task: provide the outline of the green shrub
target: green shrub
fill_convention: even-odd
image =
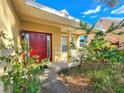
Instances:
[[[5,64],[10,64],[10,66],[8,67],[5,66],[5,70],[6,74],[0,77],[4,85],[4,89],[5,91],[11,88],[8,87],[10,86],[12,87],[12,91],[10,92],[15,93],[40,93],[41,91],[41,86],[42,82],[39,77],[43,72],[46,67],[47,62],[49,62],[49,60],[48,59],[42,60],[44,62],[41,62],[39,61],[37,56],[35,56],[31,57],[31,58],[26,55],[30,52],[25,43],[25,42],[22,43],[23,47],[22,45],[22,52],[18,52],[17,47],[12,44],[15,44],[10,42],[9,46],[4,44],[3,42],[1,45],[0,50],[4,50],[8,52],[8,48],[12,48],[16,51],[15,52],[14,54],[9,54],[5,56],[0,56],[0,61],[5,62],[7,63]],[[5,35],[2,31],[0,34],[0,40],[4,40],[3,39],[10,41],[10,39],[6,37],[6,33]],[[12,41],[13,43],[13,40]]]
[[[97,37],[93,39],[88,46],[85,46],[81,48],[80,49],[81,58],[82,62],[81,61],[82,67],[82,73],[86,75],[87,76],[91,79],[93,88],[95,92],[96,93],[123,93],[123,88],[124,82],[120,82],[122,78],[123,81],[124,71],[124,51],[119,49],[117,46],[111,44],[110,42],[106,40],[102,37]],[[86,66],[86,64],[90,65],[86,67],[83,66]],[[86,71],[83,71],[84,70]]]

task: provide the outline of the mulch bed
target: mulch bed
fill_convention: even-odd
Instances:
[[[63,82],[63,83],[69,91],[69,93],[95,93],[92,87],[92,83],[88,77],[81,75],[78,74],[75,70],[81,67],[84,67],[85,70],[85,68],[89,68],[93,69],[97,66],[98,67],[104,67],[111,66],[111,64],[109,63],[99,63],[101,64],[96,63],[90,64],[92,63],[88,64],[84,64],[86,63],[80,65],[80,66],[72,68],[69,70],[69,74],[67,71],[67,75],[64,74],[60,72],[59,74],[58,72],[58,79]]]
[[[58,79],[61,80],[66,87],[69,91],[69,93],[93,93],[92,90],[90,83],[90,80],[82,76],[73,76],[69,77],[71,76],[66,76],[66,77],[62,75],[60,75]]]

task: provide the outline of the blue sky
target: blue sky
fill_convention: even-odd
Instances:
[[[118,5],[114,7],[109,7],[109,6],[98,3],[91,0],[36,0],[36,2],[38,2],[50,7],[55,9],[57,10],[61,10],[66,9],[70,15],[82,20],[91,24],[95,23],[96,22],[102,17],[119,17],[124,18],[124,0],[119,0],[123,3],[121,3]]]

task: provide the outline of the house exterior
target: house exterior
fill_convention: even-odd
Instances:
[[[116,25],[124,19],[122,18],[114,18],[108,17],[104,17],[102,18],[97,22],[96,26],[104,30],[107,30],[112,23],[114,23]],[[120,43],[124,42],[124,35],[116,35],[111,33],[107,35],[106,38],[111,41],[114,42],[115,42],[119,41]],[[122,29],[118,29],[114,32],[124,32],[124,28],[120,28]]]
[[[64,61],[71,62],[71,57],[70,42],[73,41],[78,47],[79,43],[79,36],[85,33],[84,31],[75,29],[75,28],[80,27],[80,21],[77,19],[69,15],[66,10],[60,11],[58,11],[49,7],[43,5],[38,3],[33,0],[0,0],[0,31],[2,31],[6,33],[9,37],[10,38],[16,38],[18,42],[19,43],[21,40],[21,36],[23,36],[27,41],[29,45],[29,46],[33,52],[32,53],[39,55],[40,59],[48,58],[49,57],[53,62]],[[0,54],[1,55],[5,54],[1,51]],[[20,48],[20,45],[18,44],[16,45]],[[8,43],[6,40],[4,43]]]
[[[122,18],[115,18],[107,17],[103,17],[99,20],[98,21],[96,24],[96,29],[100,30],[105,31],[109,28],[112,23],[116,24],[115,25],[122,21],[124,19]],[[124,35],[116,35],[112,33],[109,33],[105,38],[109,40],[114,43],[115,42],[119,42],[120,43],[124,42]],[[115,31],[113,31],[117,33],[120,32],[124,32],[124,28],[120,28],[122,29],[118,29]],[[89,42],[93,39],[94,35],[92,34],[91,35],[90,34],[88,38]]]

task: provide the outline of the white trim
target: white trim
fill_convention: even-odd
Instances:
[[[80,20],[73,17],[69,15],[67,16],[68,15],[64,15],[66,14],[61,11],[60,11],[54,9],[41,4],[33,1],[31,0],[26,0],[26,4],[35,8],[45,11],[50,13],[64,18],[67,19],[77,22],[80,22]]]

